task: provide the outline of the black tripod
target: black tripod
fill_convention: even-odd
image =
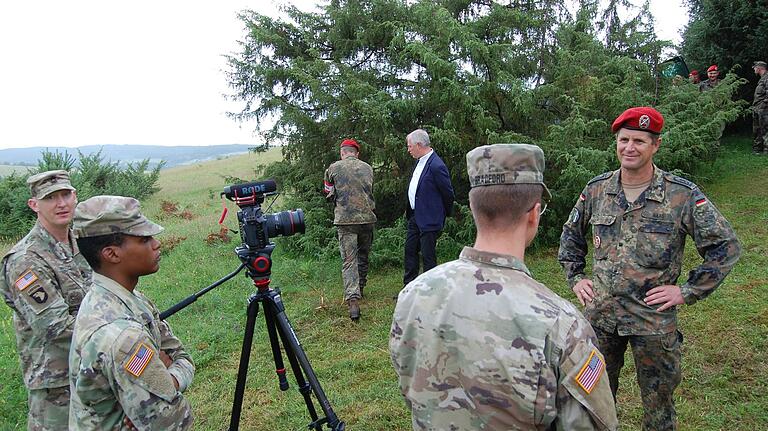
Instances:
[[[247,274],[253,281],[258,291],[248,298],[247,318],[234,396],[229,431],[238,431],[256,319],[259,311],[259,303],[263,304],[264,314],[280,388],[283,392],[289,388],[280,347],[280,339],[295,376],[299,391],[303,396],[312,421],[307,429],[321,431],[324,424],[333,431],[344,431],[345,423],[339,420],[332,408],[286,315],[279,290],[270,288],[271,254],[275,246],[271,243],[266,247],[255,252],[243,245],[236,248],[236,253],[242,262],[238,269],[197,293],[189,297],[159,315],[163,320],[188,305],[207,292],[238,274],[243,268],[247,268]],[[325,416],[319,419],[310,395],[313,391]]]

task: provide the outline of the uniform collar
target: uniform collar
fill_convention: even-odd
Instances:
[[[660,202],[664,200],[665,193],[664,182],[664,172],[654,164],[654,173],[650,184],[646,190],[644,191],[646,199]],[[622,188],[620,180],[620,169],[613,172],[613,173],[606,188],[606,194],[618,195]]]
[[[137,316],[148,314],[145,319],[149,321],[152,317],[149,311],[135,294],[136,293],[130,291],[114,280],[101,274],[94,272],[93,275],[93,279],[94,285],[98,285],[114,295],[122,302]]]
[[[38,220],[33,229],[38,237],[46,243],[50,245],[52,251],[62,260],[66,261],[79,253],[79,251],[75,237],[71,229],[68,229],[69,244],[61,243],[46,230]]]
[[[485,251],[481,251],[471,247],[464,247],[459,258],[485,264],[508,268],[522,272],[532,278],[531,274],[526,265],[521,260],[514,256],[489,252]]]

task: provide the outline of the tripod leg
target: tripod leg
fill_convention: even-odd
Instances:
[[[299,363],[300,368],[304,370],[310,385],[326,417],[328,425],[333,430],[338,431],[342,431],[346,428],[344,422],[340,421],[333,410],[326,396],[292,327],[285,313],[285,309],[280,296],[276,291],[270,289],[270,305],[274,307],[275,319],[279,332],[287,336],[284,339],[285,345],[290,347]]]
[[[281,328],[277,328],[284,347],[286,356],[290,363],[300,392],[304,398],[310,416],[315,426],[309,426],[319,431],[321,430],[321,424],[317,423],[318,416],[314,405],[311,398],[311,388],[304,378],[302,370],[294,352],[291,346],[287,341],[287,336]],[[265,302],[264,315],[268,325],[275,327],[274,318],[275,311],[274,307]]]
[[[247,319],[240,360],[237,379],[234,396],[229,431],[237,431],[239,427],[240,418],[250,356],[254,332],[255,322],[258,312],[259,302],[253,294],[249,299],[249,304],[247,310]]]
[[[280,391],[284,391],[288,390],[289,386],[285,373],[286,373],[282,356],[276,328],[273,315],[274,313],[268,303],[265,303],[264,308],[264,312],[265,322],[268,332],[277,375],[278,375]],[[289,360],[294,370],[295,370],[294,364],[289,355]],[[286,348],[286,353],[289,353]]]

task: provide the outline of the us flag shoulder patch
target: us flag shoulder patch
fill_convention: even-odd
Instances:
[[[29,269],[19,277],[14,284],[17,289],[21,291],[25,290],[28,287],[38,280],[37,275]]]
[[[708,202],[706,198],[699,198],[695,203],[695,205],[697,208],[707,203]]]
[[[140,343],[130,359],[124,366],[125,370],[132,375],[136,377],[140,377],[154,354],[153,350],[144,343]]]
[[[605,369],[605,362],[594,348],[589,357],[575,378],[576,383],[588,394],[593,390],[599,380]]]

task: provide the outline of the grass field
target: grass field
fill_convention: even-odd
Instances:
[[[676,392],[680,430],[768,430],[768,272],[768,158],[750,156],[748,139],[732,139],[725,142],[721,158],[705,172],[701,186],[732,223],[745,247],[742,259],[728,279],[710,298],[680,312],[681,331],[685,334],[682,383]],[[339,260],[317,261],[287,257],[278,244],[274,255],[273,286],[281,288],[288,315],[336,414],[347,423],[348,430],[410,430],[410,417],[400,396],[386,346],[394,303],[390,298],[400,288],[401,268],[383,268],[371,274],[362,307],[363,317],[358,325],[349,320],[343,303]],[[142,279],[140,287],[162,310],[229,273],[240,264],[233,251],[238,239],[226,244],[216,239],[221,203],[218,193],[224,185],[223,176],[250,178],[253,165],[278,159],[278,153],[266,153],[164,170],[161,176],[162,190],[145,204],[146,214],[167,228],[160,237],[165,247],[160,272]],[[168,319],[198,365],[194,383],[186,393],[195,411],[197,430],[222,430],[228,427],[244,325],[247,297],[255,290],[248,278],[240,275],[202,297],[198,301]],[[240,430],[305,430],[310,416],[290,374],[291,390],[282,393],[278,388],[262,315],[258,318]],[[9,308],[0,306],[0,429],[25,429],[26,394],[21,381]],[[642,411],[631,358],[627,360],[618,397],[619,418],[623,430],[639,430]],[[568,299],[576,301],[566,287],[553,248],[527,257],[534,276]],[[699,261],[694,248],[688,246],[684,276]],[[226,225],[237,227],[232,203]]]
[[[23,173],[32,168],[32,167],[13,165],[4,165],[0,164],[0,177],[4,177],[11,174],[15,172]]]

